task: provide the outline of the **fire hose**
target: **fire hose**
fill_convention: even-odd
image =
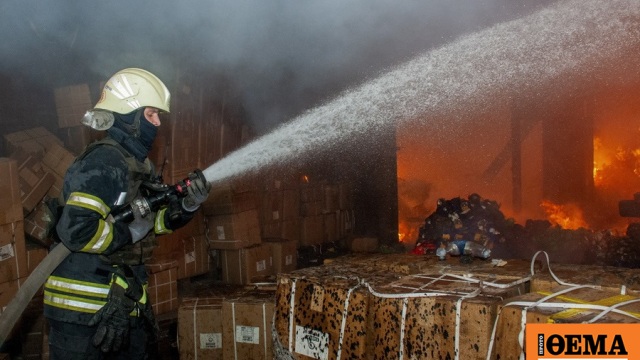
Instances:
[[[15,296],[0,315],[0,348],[4,345],[16,323],[35,294],[42,286],[48,277],[71,252],[68,248],[61,243],[57,243],[49,253],[31,273],[20,287]],[[118,221],[131,222],[134,218],[134,205],[144,217],[154,211],[159,210],[161,206],[168,204],[173,199],[187,196],[187,190],[192,181],[199,178],[203,181],[207,181],[201,170],[197,169],[186,178],[171,186],[164,184],[157,184],[152,190],[151,194],[114,211],[107,217],[107,221],[114,222]],[[170,218],[179,214],[169,214]]]

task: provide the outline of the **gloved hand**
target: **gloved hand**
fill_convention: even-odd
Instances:
[[[183,209],[189,212],[193,212],[197,210],[202,203],[207,199],[211,186],[207,181],[200,178],[201,177],[197,177],[193,180],[188,188],[188,192],[186,196],[182,201],[182,205]]]
[[[100,348],[102,352],[108,352],[117,351],[128,344],[130,323],[130,314],[136,305],[136,301],[133,300],[126,295],[126,289],[116,282],[113,282],[109,292],[107,302],[93,317],[88,324],[90,326],[99,325],[93,339],[93,345]]]
[[[144,238],[154,226],[155,214],[154,212],[142,213],[144,206],[139,205],[141,201],[146,201],[141,197],[137,197],[131,202],[131,206],[134,216],[134,220],[130,222],[128,226],[131,233],[132,243],[135,243]]]

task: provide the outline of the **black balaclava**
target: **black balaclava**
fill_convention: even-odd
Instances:
[[[157,127],[144,118],[144,107],[127,114],[122,114],[114,113],[115,120],[113,126],[107,130],[107,133],[140,161],[144,161],[151,149],[152,145],[157,133]]]

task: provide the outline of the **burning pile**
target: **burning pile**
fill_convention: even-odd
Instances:
[[[436,210],[426,218],[424,223],[420,228],[416,245],[412,252],[418,254],[438,255],[442,259],[443,250],[450,255],[460,256],[461,262],[468,262],[475,258],[530,258],[538,251],[546,251],[554,262],[573,264],[592,264],[632,268],[640,267],[640,223],[631,224],[624,235],[608,230],[595,231],[582,227],[574,229],[567,229],[548,220],[527,220],[524,226],[516,223],[513,219],[505,217],[496,201],[483,198],[477,194],[472,194],[468,198],[438,199]]]
[[[501,229],[509,222],[499,209],[499,204],[493,200],[483,199],[480,195],[473,193],[466,199],[458,197],[448,200],[442,198],[438,200],[435,212],[426,218],[424,225],[420,227],[419,238],[414,253],[424,253],[436,252],[438,256],[442,258],[447,254],[461,256],[461,261],[470,261],[472,256],[484,258],[488,258],[496,243],[504,242]]]

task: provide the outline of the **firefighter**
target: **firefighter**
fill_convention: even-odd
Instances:
[[[49,342],[51,359],[144,359],[158,329],[146,290],[148,276],[144,266],[156,244],[156,235],[167,234],[189,222],[200,205],[208,196],[210,186],[205,180],[198,178],[191,183],[186,196],[174,198],[160,209],[145,216],[141,208],[133,206],[134,220],[129,222],[113,220],[112,211],[143,198],[146,190],[161,182],[153,166],[147,157],[161,122],[159,116],[161,112],[169,112],[170,93],[161,80],[148,71],[136,68],[127,68],[116,73],[108,80],[96,105],[82,120],[84,124],[98,130],[106,130],[105,138],[89,145],[69,168],[64,179],[62,195],[63,206],[55,229],[60,242],[73,251],[47,279],[44,288],[44,313],[50,325]]]

